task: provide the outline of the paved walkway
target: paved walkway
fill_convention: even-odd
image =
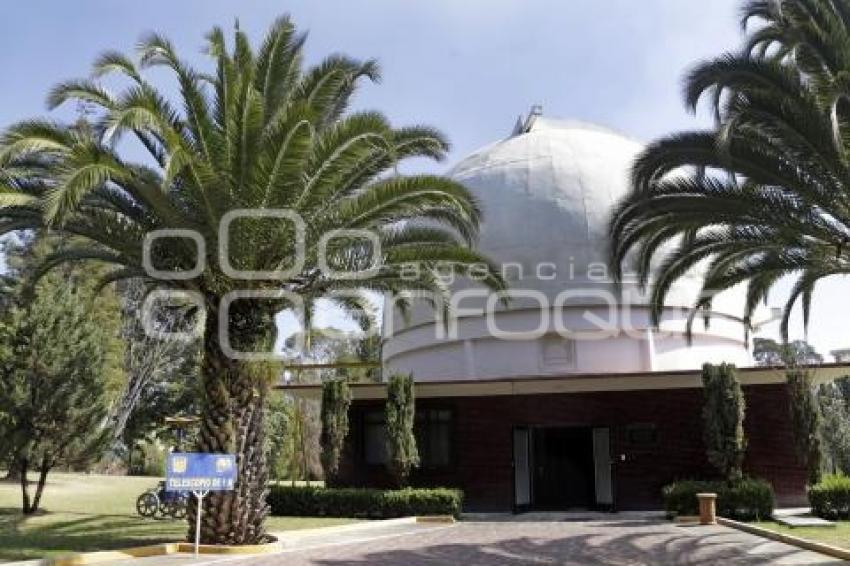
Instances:
[[[651,519],[615,520],[580,522],[465,522],[443,529],[435,529],[368,542],[310,549],[286,556],[286,565],[311,565],[374,564],[403,566],[445,564],[508,566],[529,564],[602,565],[720,564],[840,564],[844,562],[720,526],[685,526]],[[270,556],[249,561],[252,566],[266,566],[285,563],[282,557]]]
[[[843,564],[838,560],[721,526],[680,525],[652,518],[625,518],[614,516],[606,520],[582,521],[508,521],[462,522],[454,525],[398,523],[370,529],[344,529],[320,533],[314,532],[286,539],[284,552],[252,557],[231,556],[225,557],[203,556],[196,561],[189,554],[115,562],[109,566],[192,565],[236,566],[309,565],[332,566],[354,564],[372,564],[406,566],[443,564],[468,566],[481,565],[506,566],[534,564],[595,565],[742,565]]]

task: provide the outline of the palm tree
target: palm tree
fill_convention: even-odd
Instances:
[[[334,55],[307,69],[303,66],[304,37],[285,16],[274,23],[257,52],[237,25],[231,47],[218,27],[207,35],[207,51],[215,68],[209,73],[194,69],[180,59],[168,39],[152,33],[139,42],[138,62],[118,52],[106,52],[96,60],[92,78],[61,83],[49,95],[50,108],[72,101],[85,105],[87,118],[70,125],[44,119],[24,121],[9,127],[0,141],[0,233],[26,229],[58,231],[68,236],[68,245],[47,259],[42,271],[67,262],[94,261],[112,266],[102,285],[130,278],[143,279],[150,287],[193,292],[203,310],[203,412],[198,451],[237,453],[239,478],[235,491],[210,495],[200,537],[203,543],[251,544],[265,539],[267,469],[263,447],[263,403],[275,372],[272,364],[251,362],[229,352],[219,340],[220,317],[232,348],[238,352],[271,351],[275,335],[274,315],[304,299],[303,318],[309,323],[315,299],[325,297],[362,322],[372,313],[366,292],[393,293],[416,291],[444,294],[448,292],[439,272],[449,266],[462,275],[487,264],[486,284],[500,289],[504,282],[484,257],[471,249],[481,216],[476,203],[465,187],[437,175],[398,175],[397,164],[407,158],[442,159],[449,145],[438,131],[421,125],[394,129],[380,112],[346,112],[358,81],[379,78],[377,63]],[[227,259],[234,271],[290,271],[248,278],[231,277],[219,257],[219,229],[226,214],[241,210],[295,212],[303,222],[303,265],[297,259],[298,232],[292,219],[241,217],[229,224]],[[320,267],[321,237],[333,229],[364,230],[378,237],[380,248],[356,235],[342,234],[327,241],[327,263],[335,270],[359,271],[378,263],[366,279],[350,279]],[[142,70],[161,66],[172,73],[180,90],[176,104],[144,77]],[[162,275],[145,268],[145,239],[161,230],[188,231],[148,240],[149,259],[155,269],[187,273],[201,263],[196,276]],[[125,86],[113,95],[99,79],[108,74]],[[133,143],[147,151],[144,162],[131,160]],[[259,294],[261,298],[230,301],[235,291]],[[201,235],[206,257],[197,258],[199,245],[184,234]]]
[[[654,320],[657,325],[666,294],[675,281],[691,270],[702,270],[703,288],[688,322],[689,333],[696,313],[709,314],[714,294],[740,284],[746,285],[745,320],[749,328],[753,312],[777,281],[789,275],[795,278],[781,321],[781,333],[787,342],[789,317],[795,304],[802,302],[804,324],[808,324],[811,299],[817,282],[828,276],[850,273],[850,71],[850,3],[846,0],[753,0],[743,5],[743,26],[748,29],[744,49],[698,65],[688,75],[685,86],[686,104],[693,112],[702,98],[708,99],[717,119],[714,129],[677,133],[652,142],[634,163],[632,192],[617,206],[610,224],[611,262],[619,279],[628,256],[634,260],[640,285],[650,285]]]

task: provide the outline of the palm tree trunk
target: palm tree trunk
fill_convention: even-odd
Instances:
[[[268,487],[268,474],[264,437],[264,417],[266,394],[269,387],[269,379],[249,363],[230,359],[222,352],[218,339],[217,313],[208,312],[202,375],[204,396],[197,450],[203,452],[236,454],[237,478],[235,491],[210,493],[204,498],[200,540],[201,544],[254,544],[266,541],[267,537],[264,524],[269,508],[266,502]],[[239,326],[250,329],[250,335],[234,336],[231,329],[231,342],[236,348],[248,350],[245,344],[267,344],[269,330],[264,320]],[[194,531],[196,504],[195,498],[191,498],[188,511],[188,540],[194,541]],[[250,311],[243,310],[243,315],[254,318]]]

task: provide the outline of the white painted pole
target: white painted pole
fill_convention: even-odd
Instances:
[[[203,498],[206,494],[206,492],[193,492],[197,500],[196,515],[195,542],[194,540],[194,556],[197,560],[199,556],[200,530]]]

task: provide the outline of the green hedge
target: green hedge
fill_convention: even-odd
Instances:
[[[271,515],[288,516],[313,516],[367,518],[376,519],[431,515],[444,515],[459,516],[462,507],[463,493],[459,490],[442,488],[424,489],[379,490],[374,489],[307,487],[271,486],[267,500],[271,508]]]
[[[850,518],[850,477],[839,475],[827,475],[817,484],[809,487],[808,496],[812,512],[816,516],[830,520]]]
[[[745,478],[730,485],[726,482],[689,480],[675,482],[664,487],[662,491],[665,510],[668,517],[680,515],[695,515],[699,514],[697,493],[708,492],[717,493],[717,515],[731,519],[748,521],[769,518],[773,512],[775,500],[772,486],[766,480]]]

